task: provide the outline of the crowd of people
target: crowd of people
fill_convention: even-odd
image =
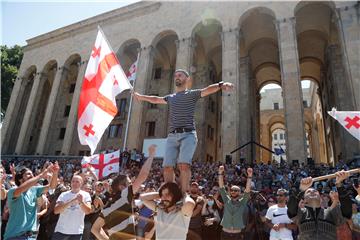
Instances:
[[[220,91],[231,92],[236,87],[229,82],[214,83],[202,89],[191,89],[191,76],[185,69],[177,69],[174,74],[175,92],[164,97],[143,95],[134,91],[132,93],[136,100],[149,102],[153,104],[167,104],[169,108],[169,128],[163,161],[154,161],[157,146],[151,145],[148,150],[149,156],[146,161],[142,154],[134,150],[130,152],[125,151],[120,156],[119,173],[114,173],[100,180],[90,167],[83,168],[79,159],[52,161],[41,160],[3,161],[0,170],[1,187],[2,239],[9,240],[51,239],[56,240],[103,240],[142,239],[173,240],[210,240],[214,239],[231,240],[261,240],[265,239],[276,240],[311,240],[359,239],[360,219],[359,207],[360,190],[357,174],[350,177],[348,170],[350,166],[340,163],[335,167],[328,166],[273,164],[232,164],[193,162],[197,141],[194,115],[196,103],[199,99]],[[312,177],[330,174],[335,172],[335,177],[316,182]]]
[[[14,223],[9,220],[11,215],[15,216],[15,226],[18,226],[20,212],[8,211],[14,206],[28,210],[28,206],[5,200],[13,198],[12,188],[16,186],[21,186],[28,179],[34,178],[33,185],[37,190],[41,186],[46,186],[51,183],[55,175],[57,179],[55,187],[43,192],[35,191],[33,197],[36,201],[36,209],[34,213],[36,225],[34,236],[38,239],[77,239],[65,237],[66,233],[71,236],[82,236],[82,239],[103,239],[90,232],[92,228],[104,209],[108,209],[115,192],[123,192],[124,188],[115,189],[114,184],[119,184],[119,176],[128,176],[132,189],[127,208],[133,217],[133,224],[127,226],[133,236],[127,236],[123,238],[155,239],[155,223],[154,218],[159,212],[146,205],[149,199],[140,195],[159,191],[164,183],[163,171],[160,160],[153,160],[148,168],[149,173],[140,174],[144,161],[140,164],[134,159],[128,158],[127,151],[121,155],[124,160],[120,161],[121,169],[120,175],[113,174],[104,179],[98,179],[89,172],[81,172],[81,159],[61,160],[52,163],[47,159],[32,160],[26,159],[14,161],[3,161],[0,172],[2,176],[1,202],[2,224],[2,239],[12,239],[7,235],[3,235],[8,224],[7,234],[16,234],[17,230],[12,228]],[[219,163],[193,162],[192,167],[192,173],[189,195],[194,201],[195,205],[189,224],[187,239],[296,239],[299,233],[299,222],[293,221],[285,207],[289,205],[297,205],[300,200],[293,198],[294,194],[299,192],[300,180],[337,172],[343,169],[348,170],[353,167],[339,162],[334,168],[326,165],[313,165],[263,164],[252,164],[252,177],[249,182],[248,163],[226,164],[223,172],[219,174]],[[359,239],[360,215],[359,211],[360,204],[354,199],[357,195],[356,188],[358,175],[354,175],[344,180],[341,191],[336,186],[335,179],[313,183],[313,187],[319,194],[321,209],[331,208],[336,202],[333,195],[336,189],[342,197],[347,195],[350,200],[350,208],[342,214],[344,221],[339,221],[337,228],[337,239]],[[239,212],[233,213],[227,211],[225,207],[230,196],[238,194],[245,206]],[[229,224],[237,224],[242,231],[231,233],[222,231]],[[110,236],[109,227],[104,220],[102,225]],[[232,214],[236,214],[232,223],[226,220]],[[219,179],[222,175],[225,189],[219,184]],[[84,203],[78,209],[73,206],[80,202]],[[176,171],[176,181],[179,182],[179,172]],[[58,205],[69,201],[69,205]],[[178,219],[172,224],[179,225]],[[161,199],[158,195],[151,199]],[[142,175],[142,180],[136,181]],[[273,216],[278,216],[283,222]],[[109,239],[124,239],[114,237]],[[245,190],[248,182],[249,189]],[[18,177],[22,173],[24,177]],[[82,225],[79,219],[83,219]],[[29,231],[30,237],[33,232]]]

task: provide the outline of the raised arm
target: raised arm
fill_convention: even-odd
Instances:
[[[139,173],[139,174],[133,183],[133,193],[135,194],[141,186],[146,180],[149,174],[153,160],[155,156],[156,150],[156,145],[152,145],[148,148],[149,156],[147,160],[146,160]]]
[[[181,209],[182,212],[185,216],[190,217],[192,216],[195,205],[195,204],[194,200],[190,197],[191,196],[185,193],[184,204]]]
[[[132,94],[136,100],[137,99],[139,101],[145,101],[149,102],[153,104],[167,104],[167,103],[164,99],[163,97],[154,96],[144,95],[140,94],[136,92],[133,92]]]
[[[201,90],[201,97],[204,97],[212,94],[217,92],[221,89],[225,91],[229,91],[233,89],[234,87],[235,86],[231,83],[227,82],[220,82],[218,83],[212,84]]]
[[[342,183],[345,179],[349,177],[349,173],[343,170],[336,173],[336,181],[335,183],[337,187],[338,194],[338,198],[340,203],[340,207],[342,214],[342,216],[348,219],[351,219],[352,215],[352,201],[349,193],[344,187],[342,184]]]
[[[300,188],[300,192],[294,192],[290,195],[289,200],[287,206],[288,208],[287,213],[289,218],[291,219],[295,218],[298,214],[299,208],[299,203],[302,198],[305,191],[312,186],[313,181],[311,177],[307,177],[309,178],[305,178],[301,179],[300,185],[299,190]]]
[[[253,170],[252,168],[248,168],[247,171],[247,178],[246,187],[244,191],[246,193],[250,193],[251,189],[252,178],[253,174]]]
[[[149,193],[145,193],[140,195],[140,200],[142,200],[145,206],[154,211],[156,210],[156,205],[154,201],[154,199],[158,199],[159,197],[159,193],[157,192],[151,192]]]
[[[220,165],[222,166],[219,166],[218,175],[218,179],[219,187],[222,188],[224,187],[224,166]]]
[[[13,194],[13,197],[16,198],[20,196],[23,192],[25,192],[32,187],[36,185],[41,178],[45,178],[48,172],[51,171],[52,167],[52,165],[50,165],[50,166],[43,171],[43,172],[38,175],[34,177],[33,177],[20,185],[20,186],[16,188]]]

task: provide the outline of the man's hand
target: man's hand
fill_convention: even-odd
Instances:
[[[16,171],[16,169],[14,163],[13,163],[11,164],[10,165],[10,172],[12,173],[13,177],[15,177]]]
[[[339,203],[340,201],[339,202],[339,197],[338,192],[330,191],[329,195],[331,200],[332,200],[333,203]]]
[[[140,102],[141,101],[140,96],[140,94],[135,91],[132,91],[131,93],[134,98],[138,101]]]
[[[219,166],[218,174],[219,173],[220,174],[224,174],[224,166],[223,165]]]
[[[336,184],[339,184],[350,176],[351,175],[347,172],[343,170],[341,171],[339,171],[335,173],[336,177]]]
[[[83,196],[80,194],[78,194],[75,199],[77,200],[78,204],[84,203],[83,202]]]
[[[247,168],[247,177],[251,178],[253,175],[253,169],[251,168]]]
[[[301,179],[300,186],[301,187],[299,187],[301,191],[305,191],[312,186],[313,182],[312,177],[309,177]]]
[[[202,196],[198,196],[196,200],[196,204],[200,204],[204,203],[204,198]]]
[[[60,167],[57,161],[52,165],[52,172],[54,173],[58,173],[60,169]]]
[[[157,145],[153,144],[151,145],[150,145],[148,149],[149,155],[149,157],[154,157],[156,152]]]
[[[39,174],[40,176],[40,178],[47,179],[48,175],[48,173],[52,173],[53,169],[53,164],[50,163],[50,165],[48,165],[48,167]]]
[[[280,229],[280,224],[274,224],[272,228],[273,229],[278,232]]]
[[[222,86],[221,85],[222,90],[226,91],[230,91],[234,89],[234,85],[232,83],[228,82],[224,82]]]

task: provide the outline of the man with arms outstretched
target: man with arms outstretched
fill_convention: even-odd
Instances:
[[[140,101],[146,101],[155,104],[169,104],[169,127],[165,154],[165,158],[163,163],[164,171],[164,178],[165,182],[174,182],[174,168],[176,164],[180,171],[180,178],[181,188],[183,192],[187,192],[189,189],[189,185],[191,177],[191,171],[190,167],[197,143],[197,137],[195,127],[194,115],[196,102],[201,98],[217,92],[220,90],[229,91],[234,88],[233,84],[226,82],[221,82],[214,84],[202,89],[188,89],[188,86],[191,80],[188,71],[181,69],[177,69],[174,74],[175,87],[175,93],[163,97],[142,95],[136,92],[133,93],[134,97]]]

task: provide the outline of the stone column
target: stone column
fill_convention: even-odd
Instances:
[[[47,106],[43,122],[41,129],[40,135],[36,151],[37,154],[44,154],[44,150],[52,118],[54,110],[54,108],[58,94],[60,85],[64,75],[67,73],[68,69],[64,68],[58,68],[52,87]]]
[[[40,85],[44,76],[44,73],[36,73],[28,102],[21,127],[19,135],[16,146],[15,151],[18,154],[22,154],[23,152],[24,145],[25,139],[30,131],[32,129],[29,129],[31,116],[35,110],[35,105],[36,99],[39,94]]]
[[[344,64],[345,72],[346,79],[348,80],[350,86],[351,96],[348,96],[354,104],[354,109],[348,109],[348,111],[360,111],[360,96],[359,92],[360,86],[360,27],[359,23],[360,19],[359,10],[359,4],[351,3],[354,6],[348,6],[343,8],[337,9],[337,22],[340,40],[342,47],[342,60]]]
[[[71,147],[73,143],[73,139],[75,131],[77,134],[77,117],[78,107],[80,95],[82,84],[84,78],[85,70],[87,66],[87,61],[85,62],[81,62],[78,72],[75,89],[73,94],[70,111],[69,114],[66,126],[66,130],[63,142],[63,144],[61,152],[62,154],[67,155],[71,154]]]
[[[141,149],[142,145],[143,137],[145,130],[140,128],[143,126],[143,118],[144,102],[133,101],[132,109],[128,111],[131,112],[131,116],[129,124],[127,142],[127,148],[130,149],[134,148]],[[150,46],[142,48],[140,54],[139,65],[137,74],[137,78],[135,84],[134,89],[141,94],[145,94],[146,86],[147,81],[151,78],[152,69],[152,65],[153,55],[152,57],[153,46]]]
[[[175,41],[177,49],[176,68],[177,69],[181,68],[187,70],[190,74],[192,73],[191,68],[193,60],[193,55],[195,44],[192,37],[187,37],[189,38],[185,38],[178,40]]]
[[[238,146],[243,145],[252,140],[251,137],[252,130],[251,121],[252,114],[250,110],[252,105],[251,98],[252,93],[250,85],[250,60],[248,56],[240,58],[239,69],[240,73],[239,74],[239,86],[237,90],[239,102],[238,107],[239,111],[237,117],[239,122],[238,139]],[[240,150],[240,151],[247,162],[249,162],[252,160],[251,151],[251,144]]]
[[[262,145],[272,149],[271,142],[272,137],[270,133],[270,126],[266,123],[264,123],[261,127],[262,142],[261,143]],[[261,162],[265,164],[269,163],[268,162],[268,161],[272,162],[272,154],[268,151],[264,149],[261,149],[262,156],[261,157]]]
[[[234,149],[239,146],[239,109],[239,93],[242,89],[239,83],[239,29],[234,29],[232,30],[222,32],[221,36],[222,40],[222,80],[224,81],[233,83],[235,88],[233,92],[222,92],[222,122],[221,126],[222,144],[222,161],[225,161],[225,157]],[[232,155],[233,159],[233,162],[238,162],[239,152],[235,152],[237,153]]]
[[[1,133],[1,148],[2,153],[7,153],[11,134],[13,134],[13,129],[16,125],[15,124],[14,119],[17,119],[18,110],[17,106],[21,103],[27,83],[24,81],[28,81],[28,79],[23,79],[23,77],[20,77],[23,73],[22,69],[20,69],[19,74],[15,82],[13,89],[11,93],[10,101],[9,101],[4,120],[2,124]]]
[[[353,99],[349,97],[352,93],[351,87],[349,82],[344,78],[346,70],[343,66],[341,49],[335,45],[330,45],[327,50],[327,57],[329,69],[330,76],[330,80],[333,84],[333,89],[335,100],[334,106],[340,111],[354,111]],[[344,128],[338,124],[334,124],[335,128],[337,128],[337,133],[339,134],[340,142],[339,140],[340,151],[336,153],[338,154],[342,153],[343,160],[349,160],[353,158],[354,153],[359,152],[360,146],[359,141],[347,132],[345,128]],[[334,121],[331,117],[329,121]]]
[[[281,70],[282,86],[284,97],[284,107],[286,126],[286,143],[287,149],[286,153],[287,161],[291,163],[291,161],[297,159],[301,163],[306,161],[306,143],[304,127],[304,112],[302,98],[302,92],[300,78],[300,73],[297,40],[295,26],[295,18],[288,18],[283,20],[278,20],[276,25],[278,34],[278,38]]]

